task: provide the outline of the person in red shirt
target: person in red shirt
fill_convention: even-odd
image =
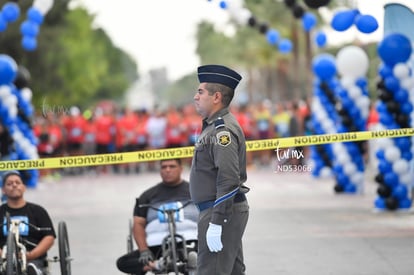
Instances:
[[[166,131],[167,139],[167,143],[166,147],[169,148],[181,147],[182,146],[186,143],[186,132],[185,134],[186,127],[184,122],[183,119],[182,113],[181,113],[173,106],[171,106],[167,112],[166,119],[167,117],[167,127]]]
[[[70,156],[74,156],[83,154],[83,146],[84,140],[85,130],[87,126],[87,121],[82,115],[79,108],[75,106],[70,108],[70,115],[68,118],[67,116],[63,118],[63,124],[65,131],[66,140],[67,152]]]
[[[97,108],[95,111],[94,127],[96,132],[95,138],[96,144],[96,154],[105,154],[112,153],[111,147],[115,140],[115,130],[116,132],[115,120],[113,116],[110,111],[105,109]],[[104,172],[108,172],[108,166],[102,166],[102,169],[98,167],[98,172],[100,171]]]
[[[55,115],[52,112],[45,117],[38,118],[33,129],[34,133],[38,140],[37,150],[40,158],[57,157],[62,156],[63,150],[63,132],[62,128],[59,123],[57,123]],[[42,169],[39,174],[43,177],[50,176],[50,175],[58,177],[60,176],[57,169]]]
[[[135,151],[137,139],[136,138],[136,132],[135,128],[137,127],[138,121],[138,117],[130,108],[126,107],[123,113],[116,122],[116,147],[118,152],[131,152]],[[129,173],[131,164],[127,164],[123,165],[119,165],[114,167],[117,173],[120,167],[124,168],[124,173]]]
[[[202,122],[201,118],[197,113],[194,106],[192,105],[188,105],[184,107],[183,112],[184,116],[183,118],[186,126],[187,146],[191,146],[194,145],[201,131],[201,128]]]
[[[248,108],[248,107],[247,103],[246,105],[242,105],[238,108],[234,107],[234,109],[233,114],[234,114],[242,129],[245,135],[246,140],[253,140],[254,138],[254,131],[255,127],[254,126],[255,122],[251,113]],[[253,152],[247,152],[246,155],[246,161],[248,166],[253,164]]]

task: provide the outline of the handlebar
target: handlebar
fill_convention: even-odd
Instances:
[[[22,220],[11,220],[11,218],[9,212],[6,212],[6,222],[2,224],[4,225],[2,226],[7,225],[7,228],[10,228],[10,226],[12,223],[16,223],[18,224],[22,223],[27,225],[33,229],[37,231],[50,231],[53,229],[49,227],[39,227],[37,226]]]
[[[159,211],[163,213],[173,212],[177,212],[184,208],[193,202],[191,201],[187,201],[187,202],[178,208],[170,209],[164,209],[155,207],[151,204],[141,204],[137,206],[140,208],[150,208],[156,211]]]

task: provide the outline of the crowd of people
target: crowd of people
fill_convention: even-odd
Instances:
[[[138,151],[142,150],[193,146],[201,130],[201,118],[195,109],[193,102],[180,108],[172,106],[165,110],[158,108],[151,110],[133,110],[126,108],[119,110],[115,108],[96,108],[90,117],[85,117],[84,112],[77,107],[68,108],[65,112],[55,112],[51,109],[38,115],[34,122],[34,132],[38,139],[38,150],[40,158],[49,157],[71,156],[82,155]],[[290,101],[273,103],[267,99],[257,104],[237,105],[232,105],[231,109],[242,127],[247,140],[262,139],[303,135],[307,132],[306,122],[310,115],[309,105],[304,101]],[[138,173],[143,165],[135,164],[69,170],[68,173],[81,173],[89,169],[93,169],[101,173],[109,172]],[[248,165],[268,165],[271,158],[271,152],[257,152],[248,155]],[[152,164],[148,162],[147,169],[153,169]],[[50,171],[43,170],[43,175],[50,174]]]

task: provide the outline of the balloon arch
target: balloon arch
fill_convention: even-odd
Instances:
[[[30,74],[24,66],[18,65],[12,57],[4,54],[0,54],[0,118],[2,142],[9,142],[8,151],[2,151],[1,160],[29,160],[38,158],[37,147],[37,139],[34,134],[31,120],[34,114],[34,110],[31,102],[32,96],[32,92],[28,85],[30,78]],[[32,51],[36,49],[37,45],[37,37],[45,15],[53,5],[53,0],[35,0],[32,5],[27,11],[26,18],[20,26],[21,40],[21,45],[25,51]],[[20,16],[20,6],[15,2],[7,2],[3,6],[0,12],[0,32],[4,32],[10,24],[14,23]],[[22,171],[22,175],[27,186],[32,187],[36,187],[39,174],[38,169]]]

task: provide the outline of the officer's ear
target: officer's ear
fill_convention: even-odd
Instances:
[[[218,91],[214,93],[213,97],[214,103],[221,103],[222,101],[222,96],[221,92],[218,92]]]

